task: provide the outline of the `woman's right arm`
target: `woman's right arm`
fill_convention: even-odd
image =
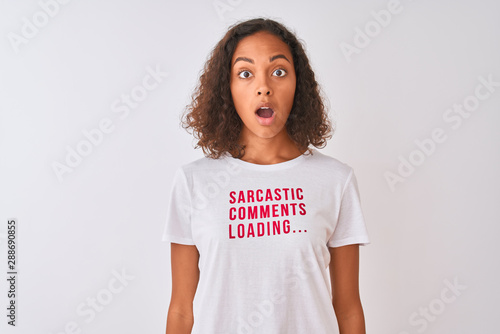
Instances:
[[[199,253],[195,245],[187,245],[171,243],[171,259],[172,281],[172,293],[167,317],[166,334],[190,334],[194,322],[193,309],[193,301],[197,287],[199,278],[199,270],[198,265],[199,257]]]

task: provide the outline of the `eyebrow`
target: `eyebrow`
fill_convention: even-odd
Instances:
[[[254,63],[253,59],[245,57],[237,57],[234,63],[233,62],[233,66],[239,61],[244,61],[254,64]],[[269,58],[269,62],[271,62],[275,60],[280,58],[284,59],[290,63],[290,62],[286,56],[282,54],[278,54]]]

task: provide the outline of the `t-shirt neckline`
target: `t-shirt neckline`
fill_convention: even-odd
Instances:
[[[261,171],[272,171],[281,170],[285,169],[290,168],[299,164],[308,158],[311,154],[307,154],[307,151],[295,158],[283,162],[272,164],[257,164],[245,161],[238,158],[235,158],[227,154],[227,158],[229,161],[247,169]],[[312,149],[312,153],[314,153],[315,149]]]

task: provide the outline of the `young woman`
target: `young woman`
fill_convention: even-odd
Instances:
[[[171,243],[172,293],[167,319],[167,334],[200,333],[332,334],[339,328],[341,334],[365,334],[364,316],[358,289],[359,245],[367,245],[369,241],[361,208],[356,178],[350,166],[311,147],[323,147],[331,136],[332,130],[314,75],[302,45],[292,33],[281,24],[272,20],[257,18],[234,25],[216,46],[206,64],[193,98],[184,115],[183,124],[193,132],[206,157],[187,164],[178,169],[175,176],[163,240]]]

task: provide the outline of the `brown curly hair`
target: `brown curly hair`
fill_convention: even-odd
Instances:
[[[309,149],[309,144],[319,148],[325,147],[327,140],[331,138],[334,130],[328,117],[319,86],[316,80],[303,47],[294,34],[281,24],[271,19],[257,18],[234,24],[211,52],[202,72],[199,83],[193,94],[191,103],[187,105],[181,119],[182,127],[191,132],[198,141],[195,148],[201,148],[206,156],[215,159],[227,152],[234,157],[241,158],[244,154],[244,146],[238,143],[242,126],[242,122],[234,106],[230,89],[231,60],[236,47],[240,40],[257,32],[264,31],[274,34],[289,46],[293,58],[296,75],[296,89],[292,108],[285,126],[290,137],[297,145],[301,151]]]

